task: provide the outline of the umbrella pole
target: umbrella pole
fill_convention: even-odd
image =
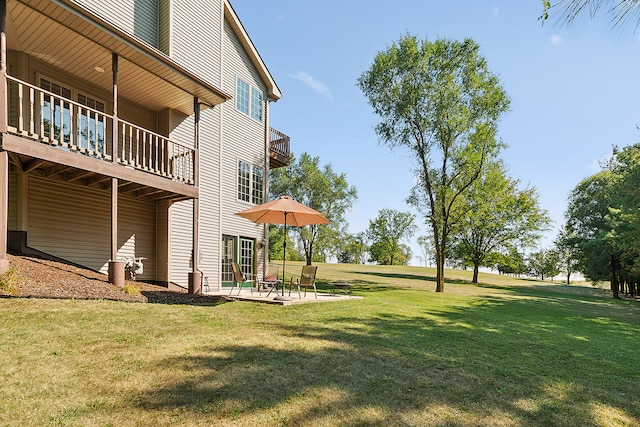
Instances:
[[[285,273],[286,257],[286,252],[287,238],[286,240],[287,234],[286,235],[287,225],[287,213],[285,210],[284,215],[284,221],[283,242],[283,277],[282,281],[283,285],[283,296],[284,294]]]
[[[277,296],[273,299],[276,300],[288,301],[292,299],[289,297],[285,297],[284,293],[285,287],[285,278],[286,256],[286,252],[287,236],[286,232],[287,228],[287,213],[288,212],[284,211],[284,220],[283,243],[283,265],[282,294],[279,296]]]

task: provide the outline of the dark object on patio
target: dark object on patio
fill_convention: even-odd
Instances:
[[[307,287],[313,287],[315,296],[315,299],[317,299],[317,291],[315,281],[317,269],[317,266],[312,266],[306,265],[302,267],[302,272],[300,278],[291,278],[289,293],[290,296],[292,285],[297,285],[299,295],[299,299],[301,299],[300,288],[303,287],[305,288],[305,296],[306,298]]]
[[[338,289],[343,290],[344,295],[351,295],[352,291],[352,285],[349,283],[345,281],[339,281],[330,283],[337,291]]]

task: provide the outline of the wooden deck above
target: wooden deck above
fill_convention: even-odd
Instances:
[[[290,162],[290,137],[272,128],[271,127],[270,138],[270,168],[275,169],[288,166]]]
[[[6,132],[2,135],[1,148],[9,153],[12,168],[28,173],[105,188],[111,185],[110,178],[118,178],[120,193],[131,192],[136,196],[157,199],[182,199],[198,197],[198,190],[195,186],[195,150],[192,146],[168,138],[72,100],[58,95],[7,75],[7,93]]]

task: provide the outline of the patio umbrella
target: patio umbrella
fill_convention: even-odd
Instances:
[[[313,224],[327,224],[331,222],[321,213],[296,201],[292,198],[286,195],[274,200],[245,210],[235,214],[257,223],[280,224],[284,225],[283,242],[283,295],[284,293],[286,250],[286,233],[287,225],[298,226],[303,226]]]

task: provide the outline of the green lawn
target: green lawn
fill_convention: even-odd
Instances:
[[[640,302],[612,300],[605,291],[587,286],[571,286],[481,274],[479,287],[468,283],[471,272],[450,272],[443,294],[434,293],[434,270],[416,267],[321,265],[318,271],[320,286],[337,279],[351,280],[357,300],[285,307],[247,302],[228,302],[215,305],[174,305],[43,299],[0,299],[0,424],[4,426],[48,425],[93,426],[200,425],[419,426],[640,426]],[[287,271],[299,272],[301,264],[287,263]]]

